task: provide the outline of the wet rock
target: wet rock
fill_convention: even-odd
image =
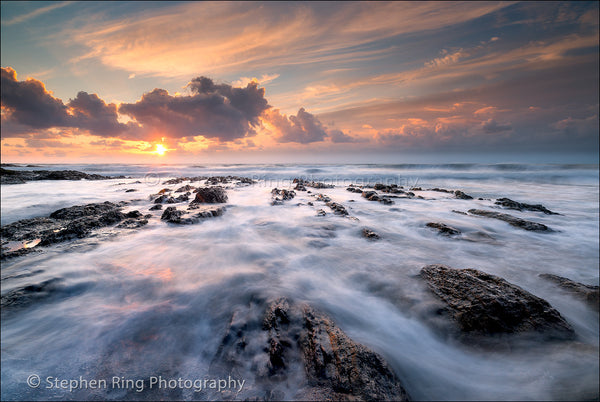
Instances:
[[[218,208],[202,211],[196,214],[195,217],[200,218],[208,218],[222,216],[226,209],[225,207],[220,207]]]
[[[162,189],[157,193],[161,195],[164,194],[165,194],[172,191],[172,189],[168,188],[164,188]]]
[[[377,201],[383,203],[387,205],[390,205],[394,203],[389,197],[385,196],[381,196],[375,191],[363,191],[361,195],[365,198],[370,201]]]
[[[111,177],[94,174],[89,174],[82,172],[72,170],[48,171],[50,170],[19,171],[0,168],[0,184],[20,184],[28,181],[43,180],[79,180],[83,179],[88,180],[104,180],[118,178],[124,178],[124,176]]]
[[[331,198],[326,195],[322,194],[317,194],[316,196],[316,200],[319,201],[326,202],[326,203],[331,201]]]
[[[127,193],[139,191],[135,189],[128,189],[124,191]]]
[[[463,215],[469,215],[465,212],[456,210],[452,210],[451,212]]]
[[[59,278],[53,278],[37,284],[32,284],[16,289],[10,291],[1,297],[0,304],[4,314],[4,309],[22,308],[30,305],[38,301],[49,298],[52,294],[52,293],[61,288],[63,280]]]
[[[405,193],[398,185],[394,184],[389,185],[385,185],[381,183],[377,183],[373,186],[374,190],[378,190],[387,193],[394,193],[398,194],[399,193]]]
[[[553,232],[553,230],[547,226],[543,224],[525,220],[514,216],[493,211],[482,210],[476,209],[471,209],[467,211],[471,214],[502,220],[508,223],[513,226],[524,229],[530,231],[549,232]]]
[[[304,185],[304,184],[298,182],[294,188],[294,190],[299,191],[307,191],[305,186]]]
[[[429,191],[441,192],[448,193],[454,193],[452,192],[454,191],[441,188],[439,188],[435,187],[437,188],[433,188],[426,190]]]
[[[420,187],[414,187],[409,189],[412,191],[422,191],[422,188]]]
[[[448,226],[447,225],[443,223],[430,222],[425,225],[428,227],[433,228],[438,230],[438,233],[443,235],[450,236],[457,235],[461,233],[461,231],[452,227]]]
[[[371,230],[367,228],[363,228],[361,232],[363,237],[364,237],[371,240],[376,240],[380,239],[380,236],[378,234]]]
[[[351,187],[353,186],[346,188],[346,190],[351,192],[358,193],[362,193],[363,191],[362,189],[357,187]]]
[[[574,339],[574,332],[572,328],[554,308],[546,301],[510,283],[499,277],[473,269],[453,269],[443,265],[428,265],[422,269],[420,275],[425,281],[430,289],[445,305],[443,312],[454,320],[462,332],[471,335],[507,334],[522,333],[532,333],[543,335],[548,339]]]
[[[290,190],[274,188],[271,192],[272,196],[272,205],[279,205],[283,204],[283,200],[284,201],[290,200],[294,198],[296,194],[294,191]]]
[[[299,178],[295,178],[293,181],[294,184],[302,185],[302,186],[315,188],[319,189],[330,188],[334,188],[335,186],[331,184],[322,183],[322,182],[309,181]]]
[[[454,193],[456,198],[461,199],[467,200],[469,199],[473,199],[473,197],[469,195],[468,195],[463,192],[459,190],[456,190]]]
[[[307,205],[312,206],[314,206],[314,203],[309,201],[308,203],[307,201]]]
[[[539,275],[540,277],[553,282],[563,289],[590,305],[594,310],[599,311],[600,290],[599,292],[599,286],[587,285],[573,281],[567,278],[556,275],[544,273]]]
[[[284,297],[266,304],[262,318],[254,309],[246,315],[234,313],[229,327],[213,359],[209,372],[214,375],[240,374],[242,367],[247,366],[247,362],[253,362],[249,368],[255,376],[255,383],[268,390],[268,395],[277,395],[278,399],[321,400],[332,398],[336,400],[388,400],[407,401],[409,397],[398,378],[381,356],[351,339],[328,317],[305,304],[295,304]],[[297,383],[298,392],[286,395],[289,389],[285,384],[292,379]],[[250,393],[245,399],[261,398]],[[259,309],[264,304],[260,303],[254,308]]]
[[[119,225],[118,223],[117,228],[123,228],[132,229],[141,227],[147,224],[149,220],[145,219],[141,219],[129,218],[122,221]]]
[[[161,204],[166,202],[169,198],[169,196],[163,194],[155,199],[154,202],[156,204]]]
[[[187,193],[180,195],[173,200],[178,203],[181,202],[185,202],[189,200],[189,196],[192,194],[188,192],[189,193]]]
[[[175,193],[184,192],[189,192],[196,189],[196,187],[190,185],[186,185],[181,187],[180,187],[175,190]]]
[[[228,200],[225,190],[219,186],[213,187],[200,187],[195,190],[196,194],[195,198],[191,203],[226,203]]]
[[[181,218],[187,213],[181,210],[177,210],[176,207],[167,207],[163,213],[160,219],[170,223],[179,224],[192,224],[197,222],[191,218]]]
[[[513,209],[521,211],[526,210],[540,212],[550,215],[555,214],[553,215],[558,215],[558,213],[553,212],[549,210],[540,204],[530,204],[517,202],[512,200],[508,198],[498,198],[495,203],[496,205],[500,205],[504,207],[509,209]]]
[[[41,247],[77,238],[83,238],[89,236],[93,230],[119,223],[128,218],[139,219],[140,211],[133,211],[127,214],[121,213],[121,205],[107,202],[103,203],[96,203],[59,209],[48,216],[21,220],[1,227],[1,236],[4,241],[13,241],[27,243],[35,240]],[[2,249],[3,255],[6,250]]]
[[[161,210],[162,208],[162,204],[157,204],[155,205],[148,209],[151,210]]]
[[[322,209],[320,209],[317,211],[317,215],[320,216],[326,216],[326,212]]]
[[[331,201],[329,202],[327,202],[326,205],[332,209],[335,214],[342,215],[348,215],[348,212],[344,206],[338,203]]]

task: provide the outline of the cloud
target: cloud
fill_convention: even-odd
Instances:
[[[66,2],[55,3],[32,11],[28,13],[17,16],[9,20],[2,21],[2,25],[8,26],[20,23],[44,14],[59,8],[72,4],[71,2],[65,1]]]
[[[323,141],[327,135],[326,129],[319,120],[315,116],[308,112],[304,108],[300,108],[295,116],[294,115],[286,116],[280,113],[278,109],[268,111],[264,117],[265,121],[274,128],[277,135],[277,140],[282,143],[293,142],[302,144]]]
[[[281,75],[278,74],[263,74],[260,78],[252,77],[253,78],[245,77],[241,77],[237,80],[232,83],[232,86],[239,87],[245,87],[252,82],[256,82],[261,85],[264,85],[271,82],[276,79]]]
[[[328,134],[330,138],[333,143],[348,143],[361,142],[361,139],[356,138],[351,136],[344,133],[340,130],[334,129],[328,131]]]
[[[489,134],[512,130],[511,126],[507,124],[500,124],[496,122],[496,121],[492,119],[488,119],[486,122],[482,123],[482,128],[484,132]]]
[[[1,101],[3,113],[2,118],[3,125],[5,130],[15,129],[14,136],[36,129],[45,129],[55,127],[70,127],[88,130],[93,134],[104,136],[115,136],[133,127],[117,122],[116,104],[107,104],[95,94],[89,94],[85,92],[79,92],[76,98],[65,105],[62,100],[54,97],[46,89],[44,84],[36,79],[30,78],[25,81],[18,81],[16,71],[12,67],[1,68]],[[30,127],[29,131],[24,127]]]
[[[210,78],[204,77],[193,78],[187,87],[191,90],[191,95],[179,96],[173,96],[163,89],[156,89],[143,95],[141,99],[134,103],[124,103],[119,106],[119,113],[131,116],[138,123],[142,125],[143,136],[154,135],[164,136],[177,138],[199,136],[227,141],[256,134],[254,128],[259,125],[259,116],[270,107],[264,96],[264,88],[259,88],[257,82],[249,82],[245,88],[235,88],[226,84],[215,84]]]

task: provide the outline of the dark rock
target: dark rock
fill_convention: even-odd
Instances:
[[[209,372],[212,376],[239,372],[246,362],[253,361],[252,372],[255,376],[253,383],[259,384],[268,389],[268,395],[276,395],[278,399],[311,400],[329,398],[337,400],[388,400],[405,401],[410,399],[398,378],[381,356],[349,338],[330,318],[306,305],[296,305],[283,297],[268,303],[261,317],[254,309],[245,315],[234,313],[229,327],[213,359]],[[289,378],[298,378],[301,384],[295,394],[285,397],[283,390]],[[246,399],[261,398],[250,394]],[[262,302],[254,308],[261,308]]]
[[[323,209],[319,209],[317,212],[317,215],[320,216],[325,216],[326,214],[326,213]]]
[[[551,274],[541,274],[538,276],[551,281],[557,284],[558,286],[567,291],[588,304],[597,311],[599,311],[599,305],[600,295],[599,286],[587,285],[573,281],[567,278]]]
[[[444,313],[448,314],[457,324],[462,332],[472,335],[479,335],[525,333],[534,333],[541,334],[550,339],[574,339],[574,332],[572,328],[554,308],[546,301],[510,283],[499,277],[473,269],[453,269],[443,265],[429,265],[422,269],[420,275],[426,282],[430,290],[445,304]]]
[[[452,192],[454,191],[445,189],[439,188],[433,188],[426,190],[428,191],[432,191],[448,193],[454,193]]]
[[[168,188],[164,188],[162,189],[157,193],[161,195],[163,194],[167,194],[165,193],[170,192],[173,190]]]
[[[213,187],[200,187],[195,190],[196,194],[195,198],[191,203],[226,203],[228,200],[225,190],[219,186]]]
[[[511,209],[519,210],[520,211],[525,210],[541,212],[545,214],[552,215],[550,214],[558,215],[558,213],[553,212],[549,210],[540,204],[529,204],[517,202],[512,200],[508,198],[498,198],[495,203],[496,205],[500,205],[506,208]]]
[[[119,225],[118,223],[117,228],[125,228],[130,229],[142,227],[148,223],[148,219],[139,219],[129,218],[122,221]]]
[[[457,235],[461,233],[461,231],[452,227],[445,225],[447,224],[441,223],[430,222],[425,225],[428,227],[437,229],[439,233],[443,235],[450,236]]]
[[[208,210],[203,211],[196,214],[195,216],[199,218],[208,218],[222,216],[226,209],[225,207],[219,207],[219,208]]]
[[[325,204],[331,208],[334,212],[335,214],[342,215],[348,215],[348,212],[344,206],[338,203],[331,201],[329,202],[328,202]]]
[[[162,208],[162,204],[157,204],[155,205],[148,209],[151,210],[161,210]]]
[[[529,231],[552,232],[554,231],[552,229],[543,224],[525,220],[514,216],[493,211],[482,210],[476,209],[471,209],[467,211],[472,214],[502,220],[508,223],[513,226],[518,227]]]
[[[469,215],[465,212],[464,212],[456,210],[452,210],[451,212],[463,215]]]
[[[414,187],[409,189],[412,191],[422,191],[422,188],[420,187]]]
[[[123,176],[113,177],[104,176],[96,174],[89,174],[72,170],[63,170],[57,171],[45,170],[23,171],[18,171],[0,168],[0,184],[20,184],[28,181],[43,180],[79,180],[83,179],[90,180],[104,180],[116,178],[124,178]]]
[[[183,218],[181,217],[187,213],[185,211],[177,210],[176,207],[167,207],[161,216],[161,220],[164,220],[170,223],[179,224],[192,224],[196,222],[193,219],[189,218]]]
[[[307,205],[312,206],[314,206],[313,202],[309,202],[311,201],[307,202]]]
[[[363,228],[362,231],[362,236],[366,238],[371,240],[375,240],[380,239],[380,236],[378,234],[371,230],[367,228]]]
[[[173,200],[178,203],[179,202],[184,202],[189,200],[189,195],[191,195],[191,193],[188,193],[180,195],[178,197]]]
[[[139,190],[133,189],[128,189],[124,192],[128,193],[131,192],[135,192]]]
[[[326,184],[321,182],[309,181],[297,178],[293,179],[293,183],[297,183],[297,186],[300,185],[307,187],[318,188],[316,189],[330,188],[334,188],[335,186],[330,184]]]
[[[473,197],[469,195],[468,195],[463,192],[459,190],[456,190],[454,193],[456,198],[461,199],[467,200],[469,199],[473,199]]]
[[[363,191],[362,189],[357,187],[351,187],[353,186],[346,188],[346,190],[351,192],[358,193],[362,193]]]
[[[132,218],[136,219],[141,217],[143,216],[138,210],[134,210],[127,213],[125,215],[126,218]]]
[[[326,195],[322,194],[317,194],[316,196],[316,200],[319,201],[326,202],[326,203],[331,201],[331,198]]]
[[[271,192],[273,198],[271,204],[274,205],[279,205],[283,204],[283,200],[284,201],[290,200],[294,198],[296,194],[294,191],[290,190],[274,188]]]
[[[185,185],[175,190],[176,193],[181,192],[188,192],[194,190],[196,187],[189,185]]]
[[[153,201],[155,202],[153,203],[160,204],[164,203],[170,198],[168,197],[170,196],[162,194],[164,195],[161,195]]]
[[[294,190],[299,191],[307,191],[305,186],[301,183],[297,183],[295,187],[294,186]]]
[[[375,191],[363,191],[361,195],[365,198],[370,201],[376,201],[389,205],[390,205],[394,203],[389,197],[391,196],[381,196]]]

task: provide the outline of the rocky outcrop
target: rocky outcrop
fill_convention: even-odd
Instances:
[[[96,229],[117,224],[124,220],[129,219],[128,224],[122,227],[130,227],[134,225],[134,221],[139,221],[135,225],[141,226],[146,218],[138,211],[132,211],[124,214],[121,210],[121,206],[107,201],[103,203],[96,203],[59,209],[50,214],[49,217],[43,217],[21,220],[1,227],[2,241],[22,242],[24,249],[26,244],[36,240],[36,245],[45,246],[77,238],[83,238],[88,236]],[[21,247],[10,251],[3,247],[2,252],[2,259],[22,254]]]
[[[466,200],[473,199],[473,197],[459,190],[455,190],[457,191],[454,191],[455,198]]]
[[[567,278],[556,275],[545,273],[547,274],[539,274],[540,277],[553,282],[563,289],[570,293],[574,296],[585,302],[598,312],[599,310],[599,305],[600,295],[599,286],[587,285],[573,281]]]
[[[296,194],[294,191],[290,190],[274,188],[271,192],[272,198],[271,206],[272,205],[282,205],[284,201],[290,200],[294,198]]]
[[[439,234],[449,236],[457,235],[461,233],[461,231],[455,228],[449,226],[443,223],[431,222],[430,222],[426,224],[426,226],[432,228],[437,229]]]
[[[453,269],[443,265],[429,265],[422,269],[420,275],[425,281],[430,289],[444,304],[443,313],[448,315],[455,322],[462,333],[484,336],[494,334],[534,333],[550,339],[574,339],[574,330],[548,302],[496,276],[473,269]]]
[[[525,220],[511,215],[492,211],[475,209],[471,209],[467,211],[471,214],[502,220],[510,224],[510,225],[530,231],[547,232],[553,232],[553,230],[547,226],[543,224]]]
[[[377,201],[383,203],[387,205],[390,205],[394,203],[390,198],[385,196],[381,196],[375,191],[363,191],[362,193],[362,197],[363,197],[370,201]]]
[[[364,237],[370,240],[376,240],[380,239],[380,235],[379,235],[375,232],[367,228],[363,228],[361,232],[363,237]]]
[[[45,180],[79,180],[83,179],[88,180],[104,180],[118,178],[124,178],[124,176],[111,177],[94,174],[89,174],[82,172],[71,170],[66,170],[52,171],[46,170],[24,171],[11,170],[2,168],[0,168],[0,174],[1,184],[20,184],[28,181]]]
[[[374,190],[378,190],[382,192],[389,193],[401,194],[406,192],[402,189],[402,187],[395,184],[387,185],[381,183],[377,183],[373,186]]]
[[[326,203],[326,204],[335,214],[344,216],[349,215],[349,214],[346,208],[341,204],[331,201]]]
[[[193,191],[196,193],[195,199],[191,203],[226,203],[228,200],[225,190],[219,186],[212,187],[200,187]]]
[[[325,400],[387,400],[408,401],[409,397],[398,378],[381,356],[351,339],[327,316],[304,304],[295,304],[283,297],[268,303],[261,316],[254,311],[248,315],[234,314],[229,327],[213,359],[209,372],[213,375],[239,374],[247,362],[253,362],[250,368],[255,377],[255,383],[267,389],[267,394],[276,399]],[[300,383],[295,394],[289,395],[284,394],[286,381],[293,378]],[[249,389],[250,395],[244,395],[248,399],[256,398]]]
[[[541,204],[530,204],[517,202],[512,200],[508,198],[500,198],[496,200],[495,204],[509,209],[513,209],[521,211],[526,210],[540,212],[550,215],[555,214],[553,215],[558,215],[558,213],[553,212],[549,210]]]

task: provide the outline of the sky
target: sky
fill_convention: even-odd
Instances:
[[[3,162],[76,163],[186,163],[191,162],[262,163],[366,163],[512,161],[598,163],[599,133],[599,2],[311,2],[85,2],[1,1],[1,154]]]

